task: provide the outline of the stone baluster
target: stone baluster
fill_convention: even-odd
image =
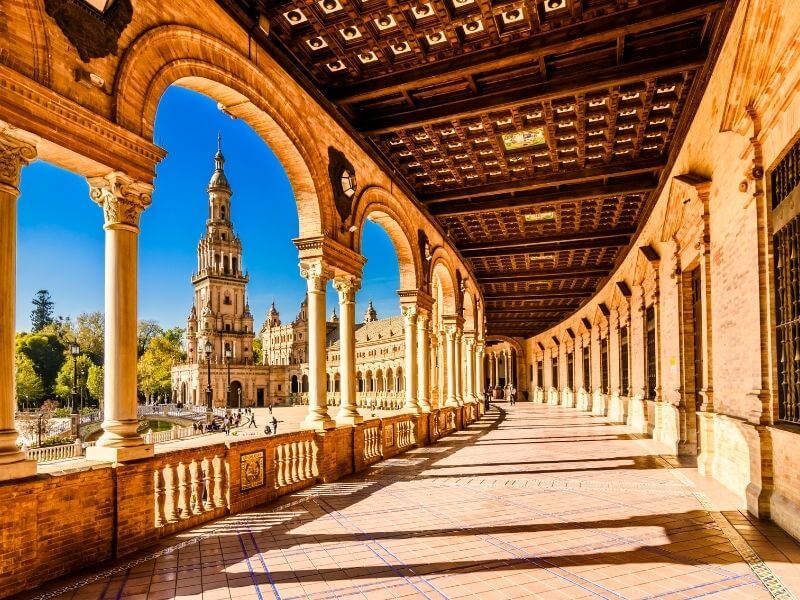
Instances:
[[[188,470],[188,464],[179,461],[177,468],[178,502],[179,516],[181,519],[190,518],[191,513],[190,476]]]
[[[178,520],[180,514],[178,505],[179,495],[177,475],[174,465],[168,464],[163,467],[164,475],[166,503],[165,510],[166,520],[169,522],[174,522]]]
[[[196,515],[203,513],[202,500],[202,492],[203,488],[202,471],[200,464],[193,458],[189,466],[191,482],[191,505],[192,513]]]
[[[165,509],[165,488],[162,474],[160,469],[156,469],[153,474],[154,476],[154,523],[156,528],[161,527],[166,523]]]
[[[214,507],[213,499],[214,489],[214,478],[213,474],[214,468],[212,461],[208,458],[204,458],[202,464],[204,479],[204,486],[205,496],[203,500],[203,506],[206,511],[212,510]]]
[[[225,467],[224,459],[219,455],[215,455],[213,459],[214,469],[214,494],[213,498],[214,506],[218,508],[224,508],[226,505],[225,499],[226,499],[224,471]]]

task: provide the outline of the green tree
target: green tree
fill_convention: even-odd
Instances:
[[[16,336],[16,351],[30,359],[33,363],[34,369],[41,379],[45,395],[51,392],[58,372],[64,360],[65,346],[54,333],[21,333]]]
[[[263,346],[262,345],[262,339],[259,337],[255,337],[252,342],[252,356],[254,365],[259,365],[263,364],[262,357]]]
[[[32,360],[23,354],[17,352],[16,357],[16,394],[18,403],[27,409],[31,406],[38,406],[39,402],[44,395],[44,387],[40,376],[36,371]]]
[[[67,356],[57,375],[54,388],[54,392],[62,401],[64,405],[68,404],[71,398],[73,383],[73,361],[71,356]],[[82,385],[86,385],[86,381],[90,368],[95,365],[87,355],[82,354],[77,357],[77,387],[75,391],[78,394]]]
[[[96,400],[101,407],[103,405],[104,391],[104,367],[100,365],[91,365],[88,370],[86,386],[90,396]]]
[[[81,313],[76,319],[74,330],[75,341],[79,344],[82,353],[86,354],[94,364],[102,365],[104,362],[104,316],[102,312],[97,311],[89,313]]]
[[[174,363],[184,360],[185,356],[181,346],[183,330],[177,327],[168,330],[152,339],[145,350],[138,362],[139,389],[141,393],[147,397],[153,394],[169,395],[171,388],[171,369]]]
[[[31,313],[32,332],[37,332],[41,330],[47,325],[53,322],[53,316],[54,304],[48,291],[43,289],[38,291],[32,301],[34,308]]]
[[[140,357],[142,356],[152,340],[156,337],[164,333],[157,321],[151,320],[143,320],[138,322],[137,343],[137,356]]]

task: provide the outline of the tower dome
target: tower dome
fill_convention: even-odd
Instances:
[[[364,316],[364,323],[367,323],[376,321],[378,317],[375,308],[374,308],[372,300],[370,300]]]
[[[229,193],[231,192],[230,186],[224,171],[224,164],[225,160],[221,150],[221,135],[218,133],[218,147],[217,152],[215,155],[215,170],[209,182],[207,190],[209,192],[217,190],[218,191],[225,191]]]

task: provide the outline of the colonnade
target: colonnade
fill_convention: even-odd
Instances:
[[[518,384],[515,370],[518,357],[515,351],[510,348],[488,350],[486,354],[488,366],[488,383],[491,388],[501,387],[501,380],[506,384]],[[485,385],[486,379],[482,377],[481,382],[481,387]]]
[[[103,433],[96,445],[87,449],[87,459],[118,462],[153,456],[153,447],[137,435],[137,301],[139,218],[151,202],[152,186],[117,171],[104,176],[89,178],[90,196],[103,210],[105,237],[105,360]],[[340,424],[355,424],[363,420],[356,409],[355,300],[364,259],[347,248],[337,248],[334,260],[327,260],[325,248],[334,242],[323,237],[297,241],[300,257],[300,275],[306,279],[308,295],[308,413],[301,426],[311,429],[328,429]],[[34,475],[37,467],[16,446],[18,434],[15,428],[15,298],[17,205],[21,169],[36,158],[36,141],[15,130],[0,129],[0,306],[0,481]],[[405,325],[404,410],[413,414],[431,411],[431,329],[432,299],[422,291],[410,290],[401,292],[401,304]],[[465,332],[461,316],[445,317],[446,363],[439,366],[447,376],[446,405],[456,406],[475,401],[482,382],[483,345],[473,332]],[[334,418],[328,413],[326,387],[326,286],[331,279],[339,297],[340,357],[340,406]]]

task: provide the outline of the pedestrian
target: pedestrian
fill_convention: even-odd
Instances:
[[[516,404],[517,391],[514,385],[512,384],[511,383],[510,390],[510,402],[512,406]]]
[[[257,427],[254,415],[251,415],[250,421],[249,428],[257,428]]]
[[[231,422],[230,417],[226,415],[224,418],[223,423],[223,428],[225,432],[226,436],[229,435],[231,426]]]
[[[277,420],[275,416],[273,416],[272,421],[273,430],[276,435],[277,433],[277,429],[279,421]]]
[[[268,406],[270,415],[272,415],[273,406],[271,401]]]

